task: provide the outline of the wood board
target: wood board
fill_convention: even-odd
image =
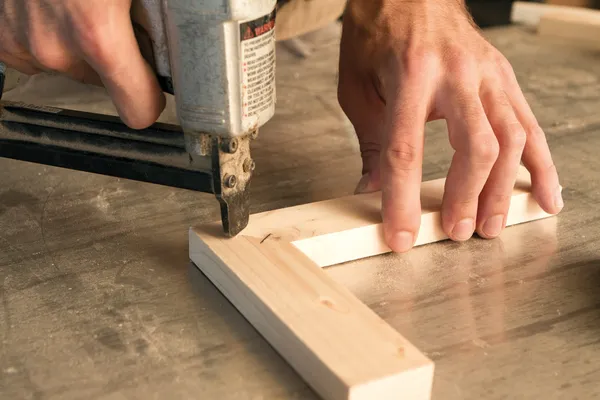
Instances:
[[[539,23],[537,31],[540,36],[556,38],[568,40],[576,46],[587,48],[594,50],[600,50],[600,11],[594,10],[587,10],[583,13],[564,13],[556,11],[547,13],[542,16]]]
[[[573,7],[584,7],[582,8],[592,7],[594,2],[593,0],[546,0],[546,4],[555,5],[559,5]]]
[[[330,278],[322,267],[390,252],[383,239],[380,212],[380,193],[352,196],[252,215],[248,228],[235,238],[225,238],[218,222],[190,229],[190,257],[193,262],[314,390],[325,400],[347,400],[430,399],[434,372],[433,362],[359,300],[347,289]],[[417,246],[445,239],[440,222],[440,209],[445,178],[422,183],[422,223]],[[507,226],[549,217],[532,198],[529,173],[522,167],[513,192]]]
[[[513,4],[511,16],[511,22],[532,27],[537,27],[544,16],[550,14],[560,14],[566,16],[586,18],[591,14],[598,11],[586,8],[569,6],[567,5],[549,4],[525,1],[515,1]]]

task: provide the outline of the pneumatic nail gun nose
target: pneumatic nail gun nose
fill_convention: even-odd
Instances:
[[[224,231],[228,236],[235,236],[246,227],[249,217],[249,185],[254,167],[249,144],[257,135],[258,129],[271,119],[275,110],[275,20],[277,0],[133,0],[131,15],[142,54],[154,68],[164,91],[174,95],[179,126],[156,124],[146,130],[132,130],[124,126],[120,120],[106,116],[5,101],[0,103],[0,156],[211,193],[219,200]],[[0,97],[2,92],[3,72],[0,65]]]

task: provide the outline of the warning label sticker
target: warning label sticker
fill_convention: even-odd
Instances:
[[[242,104],[244,125],[251,124],[263,125],[274,112],[276,92],[275,77],[275,10],[272,13],[259,19],[243,23],[240,26],[242,73]]]

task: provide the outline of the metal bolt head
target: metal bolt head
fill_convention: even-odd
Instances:
[[[224,178],[224,182],[226,187],[232,189],[237,185],[237,179],[235,175],[229,175]]]
[[[232,138],[223,142],[223,151],[228,153],[233,154],[238,150],[239,143],[237,139],[236,138]]]
[[[255,162],[251,158],[247,158],[244,162],[243,167],[244,172],[246,172],[246,173],[254,171],[256,166]]]

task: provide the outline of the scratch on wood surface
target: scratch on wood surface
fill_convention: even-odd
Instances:
[[[270,233],[266,236],[266,237],[261,240],[260,244],[262,244],[271,236],[273,235]]]

